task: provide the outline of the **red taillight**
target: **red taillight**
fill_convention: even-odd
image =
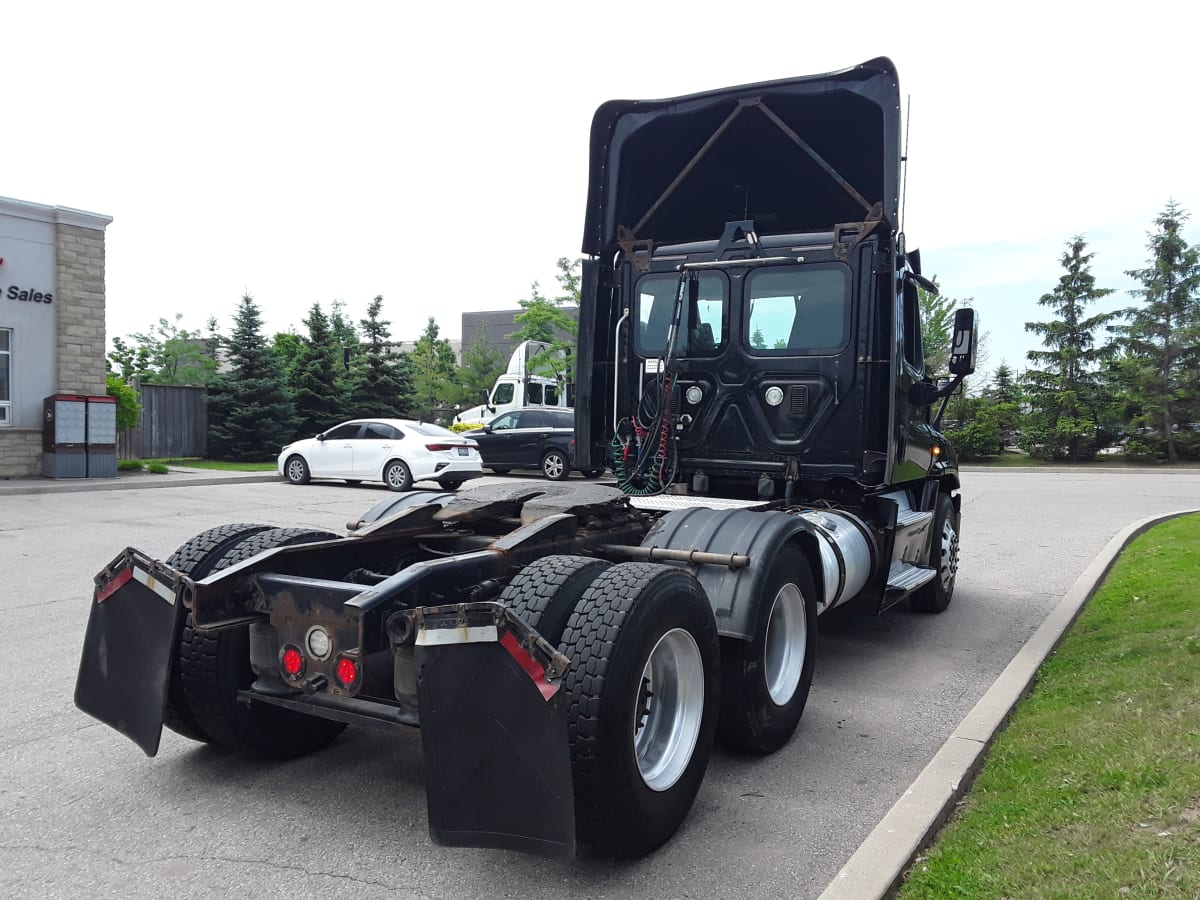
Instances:
[[[446,444],[436,443],[434,444],[427,444],[425,449],[432,451],[446,451],[455,449],[464,445],[456,444]]]
[[[347,657],[340,657],[336,665],[335,675],[340,684],[344,687],[351,687],[358,679],[358,665],[356,661]]]
[[[283,651],[281,658],[281,666],[284,673],[291,678],[296,678],[304,671],[304,659],[300,651],[296,647],[288,646]]]

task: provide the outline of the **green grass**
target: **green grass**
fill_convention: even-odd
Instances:
[[[1131,544],[1055,653],[1041,666],[1035,691],[1020,706],[995,743],[973,787],[935,844],[914,863],[900,898],[999,898],[1200,897],[1200,599],[1200,516],[1188,516],[1158,526]]]
[[[127,459],[121,459],[117,461],[117,467],[119,472],[141,472],[144,468],[144,464],[141,460]]]
[[[1150,469],[1161,468],[1165,463],[1131,461],[1118,454],[1100,456],[1095,460],[1079,462],[1037,459],[1022,453],[1007,453],[1001,457],[990,457],[979,460],[960,461],[963,466],[996,467],[1014,467],[1113,468]],[[1200,462],[1184,460],[1176,464],[1179,468],[1200,468]]]
[[[276,471],[277,465],[275,461],[265,462],[237,462],[192,458],[167,458],[151,461],[171,465],[192,468],[225,471],[266,472]]]

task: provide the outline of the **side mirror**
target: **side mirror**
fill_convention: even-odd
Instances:
[[[323,442],[326,438],[325,433],[320,433],[316,435],[316,439]]]
[[[482,406],[491,412],[495,412],[495,407],[491,405],[489,395],[486,389],[481,390]]]
[[[482,427],[482,431],[486,434],[493,434],[493,429],[490,424],[486,424]]]
[[[970,375],[975,371],[978,342],[978,318],[974,309],[964,308],[956,311],[952,336],[951,353],[948,367],[951,374],[958,376]]]

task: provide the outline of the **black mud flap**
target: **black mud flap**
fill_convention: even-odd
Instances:
[[[155,756],[160,742],[177,615],[186,614],[176,599],[179,574],[130,547],[98,575],[83,646],[74,699],[77,707],[132,739],[148,756]]]
[[[498,848],[554,857],[572,856],[575,849],[573,794],[564,700],[558,689],[567,661],[532,631],[491,602],[422,610],[416,650],[419,673],[418,696],[431,838],[441,845]]]

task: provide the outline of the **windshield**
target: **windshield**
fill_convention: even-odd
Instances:
[[[405,424],[409,429],[419,434],[427,436],[444,437],[458,437],[455,433],[445,428],[431,423],[419,422],[409,422]]]

